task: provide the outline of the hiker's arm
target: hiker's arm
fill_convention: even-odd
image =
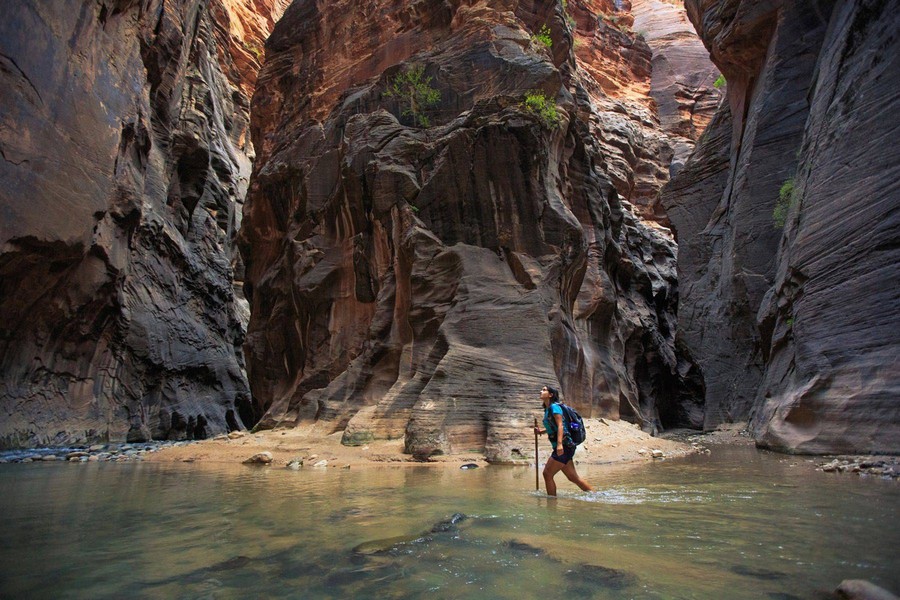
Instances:
[[[562,454],[563,450],[564,429],[562,415],[560,414],[554,414],[554,418],[556,422],[557,428],[557,442],[556,446],[559,451],[559,454]]]
[[[536,426],[534,428],[534,432],[537,434],[542,435],[547,433],[546,430]]]

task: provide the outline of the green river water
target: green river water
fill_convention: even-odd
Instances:
[[[578,466],[597,492],[582,494],[559,474],[560,498],[555,500],[534,491],[533,467],[490,467],[470,470],[411,466],[389,466],[363,469],[307,468],[300,470],[190,464],[114,463],[0,465],[0,598],[541,598],[777,598],[818,598],[845,579],[862,578],[900,593],[900,484],[894,481],[818,472],[812,459],[759,452],[751,447],[713,447],[713,454],[623,468]],[[434,527],[459,513],[467,516],[456,524]]]

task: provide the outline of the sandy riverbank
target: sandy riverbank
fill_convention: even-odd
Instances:
[[[255,433],[234,432],[230,435],[183,446],[166,448],[147,456],[145,460],[155,462],[187,462],[240,463],[258,453],[271,452],[274,466],[286,466],[289,462],[299,460],[308,466],[325,460],[328,467],[358,467],[370,465],[398,464],[448,466],[457,467],[466,463],[487,464],[483,456],[472,452],[433,457],[425,463],[403,453],[403,439],[374,441],[362,446],[345,446],[340,443],[341,432],[323,436],[314,426],[302,426],[294,429],[266,431]],[[671,439],[650,436],[630,423],[603,419],[587,419],[588,440],[579,448],[576,458],[577,464],[601,465],[631,463],[680,457],[703,451],[708,438],[710,443],[750,443],[739,435],[740,427],[733,427],[720,434],[694,435],[682,432]],[[550,445],[545,436],[540,436],[538,448],[541,462],[545,461],[550,451]],[[523,431],[523,446],[533,450],[533,434]],[[531,460],[522,464],[534,464]]]

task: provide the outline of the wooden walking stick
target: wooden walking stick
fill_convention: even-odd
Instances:
[[[538,492],[540,488],[539,485],[538,460],[538,434],[536,430],[534,435],[535,443],[535,481],[536,489]],[[534,427],[537,428],[538,426],[538,422],[536,417],[534,417]]]

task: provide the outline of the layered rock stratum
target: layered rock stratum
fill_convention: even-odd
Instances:
[[[233,290],[234,268],[241,269],[233,243],[250,172],[249,106],[265,38],[286,5],[286,0],[46,0],[6,3],[0,27],[0,427],[0,446],[54,445],[106,440],[196,438],[255,422],[241,351],[247,314]]]
[[[257,153],[240,237],[251,316],[245,347],[250,385],[265,428],[313,422],[325,432],[342,431],[345,444],[403,437],[406,451],[418,456],[477,451],[496,461],[514,460],[531,451],[520,446],[544,384],[560,386],[566,400],[587,416],[632,419],[650,432],[666,425],[702,425],[702,391],[694,368],[675,343],[675,246],[667,230],[657,225],[656,195],[668,178],[673,156],[683,156],[715,106],[715,69],[700,52],[695,65],[684,59],[654,86],[653,50],[635,30],[629,3],[549,0],[370,2],[296,0],[271,34],[253,102],[251,130]],[[420,67],[441,100],[422,110],[432,126],[421,128],[386,91],[399,75]],[[548,123],[525,108],[526,95],[542,92],[559,111],[559,124]],[[677,45],[677,35],[649,34],[650,43]],[[692,79],[680,71],[704,71],[704,77]],[[552,44],[536,39],[544,29]]]
[[[874,0],[777,2],[756,0],[688,0],[685,8],[726,79],[728,104],[718,113],[688,162],[664,191],[662,199],[679,241],[679,338],[699,364],[706,390],[705,427],[750,416],[758,444],[781,450],[818,453],[895,453],[900,451],[900,267],[900,162],[893,137],[900,128],[900,63],[900,14],[893,3]],[[773,212],[783,196],[784,226],[778,227]]]

